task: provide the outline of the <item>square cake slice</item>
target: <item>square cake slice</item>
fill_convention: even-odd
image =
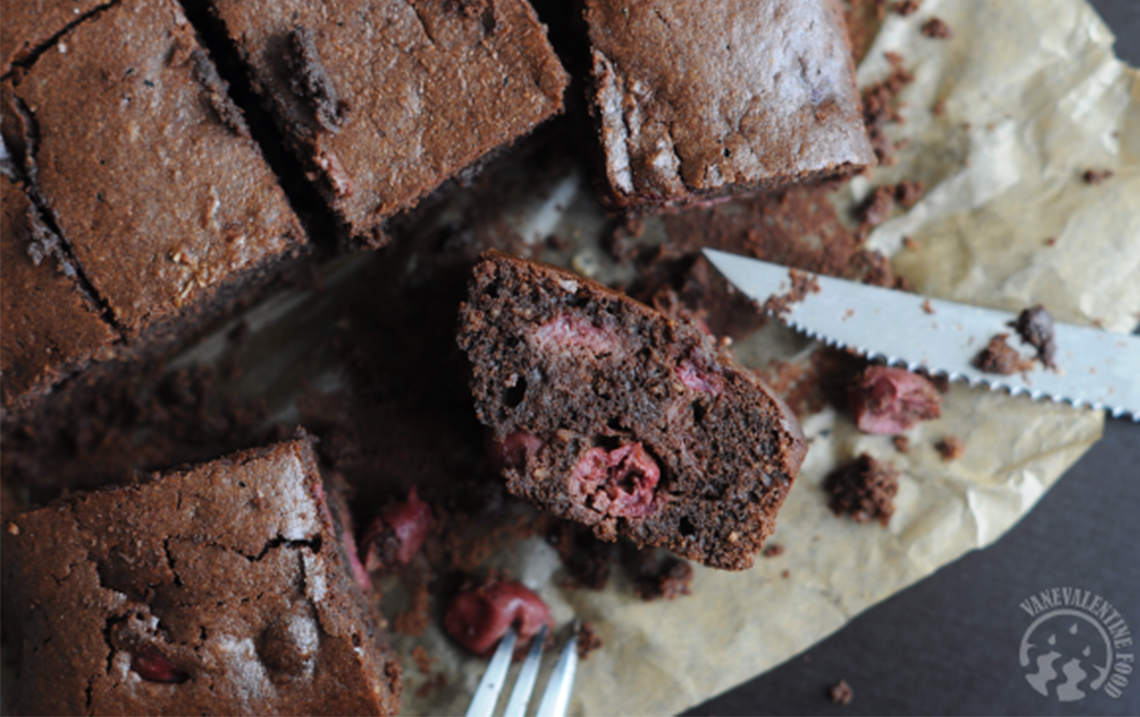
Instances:
[[[23,409],[72,372],[81,370],[94,358],[113,351],[117,335],[100,316],[98,308],[74,278],[66,274],[70,267],[57,261],[53,254],[60,241],[43,223],[22,188],[5,176],[0,176],[0,313],[0,387],[4,411]]]
[[[876,162],[862,120],[851,55],[838,2],[830,0],[584,0],[592,57],[593,86],[589,98],[598,126],[604,158],[604,198],[615,208],[637,210],[682,206],[745,191],[766,190],[790,183],[855,172]]]
[[[479,419],[490,428],[509,491],[559,516],[591,526],[598,537],[612,541],[623,534],[642,546],[659,546],[713,567],[740,571],[751,566],[797,474],[807,447],[797,420],[769,388],[691,323],[678,322],[599,284],[558,269],[489,251],[476,266],[460,313],[459,344],[472,364],[471,386]]]
[[[31,194],[62,241],[76,271],[107,311],[121,337],[132,343],[182,336],[197,322],[213,315],[229,299],[271,276],[274,269],[300,253],[306,245],[303,230],[227,90],[178,5],[172,0],[123,0],[89,16],[62,35],[32,63],[3,82],[3,137],[30,183]]]
[[[357,243],[375,247],[385,242],[384,225],[389,217],[416,204],[420,198],[495,150],[530,132],[537,124],[561,111],[568,78],[547,40],[545,29],[526,0],[349,0],[333,4],[310,0],[208,0],[247,64],[251,81],[335,213]]]
[[[249,451],[131,485],[69,498],[57,505],[21,514],[6,522],[3,533],[4,617],[15,633],[21,666],[10,697],[14,714],[394,714],[399,708],[401,668],[372,618],[340,537],[342,526],[327,502],[310,441],[302,438]]]

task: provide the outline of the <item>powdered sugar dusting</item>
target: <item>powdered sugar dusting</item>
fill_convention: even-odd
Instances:
[[[226,679],[223,683],[233,688],[243,700],[262,700],[275,694],[275,688],[268,678],[267,672],[259,659],[252,639],[248,638],[237,639],[227,635],[220,635],[216,640],[218,655],[225,664]]]
[[[308,551],[301,551],[304,569],[306,595],[312,602],[317,603],[323,601],[327,591],[327,585],[322,567],[323,563],[319,558]]]
[[[319,532],[316,505],[306,483],[306,476],[300,461],[294,458],[282,464],[275,486],[279,504],[286,506],[281,512],[282,523],[278,528],[279,534],[287,540],[306,540]]]

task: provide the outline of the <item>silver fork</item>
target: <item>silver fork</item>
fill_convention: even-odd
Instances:
[[[491,717],[505,683],[518,635],[513,625],[502,638],[474,695],[465,717]],[[537,712],[537,717],[564,717],[566,712],[578,662],[577,641],[579,622],[575,621],[569,640],[560,655],[547,684]],[[518,677],[502,717],[523,717],[535,685],[547,633],[547,626],[543,626],[540,632],[534,637],[527,656],[520,669]]]

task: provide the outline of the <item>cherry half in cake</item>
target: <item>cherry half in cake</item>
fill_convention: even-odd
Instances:
[[[659,546],[714,567],[734,570],[747,569],[767,537],[807,450],[801,429],[787,407],[749,371],[737,363],[692,324],[675,321],[593,281],[550,267],[491,251],[481,257],[470,282],[468,299],[461,309],[458,341],[472,364],[471,384],[478,416],[493,431],[493,445],[510,491],[558,515],[591,526],[598,537],[612,541],[621,533],[641,545]]]

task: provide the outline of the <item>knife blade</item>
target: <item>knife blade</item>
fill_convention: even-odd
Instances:
[[[1032,369],[1008,375],[983,372],[973,364],[975,358],[996,334],[1010,334],[1009,346],[1018,347],[1016,332],[1008,326],[1015,314],[810,273],[813,290],[794,300],[782,302],[777,315],[788,326],[838,348],[850,349],[866,357],[950,378],[1028,396],[1110,411],[1114,418],[1127,414],[1140,423],[1140,337],[1111,333],[1093,328],[1055,323],[1056,369],[1047,369],[1036,361]],[[762,304],[772,297],[786,294],[792,290],[794,269],[712,249],[704,249],[705,256],[741,293]]]

